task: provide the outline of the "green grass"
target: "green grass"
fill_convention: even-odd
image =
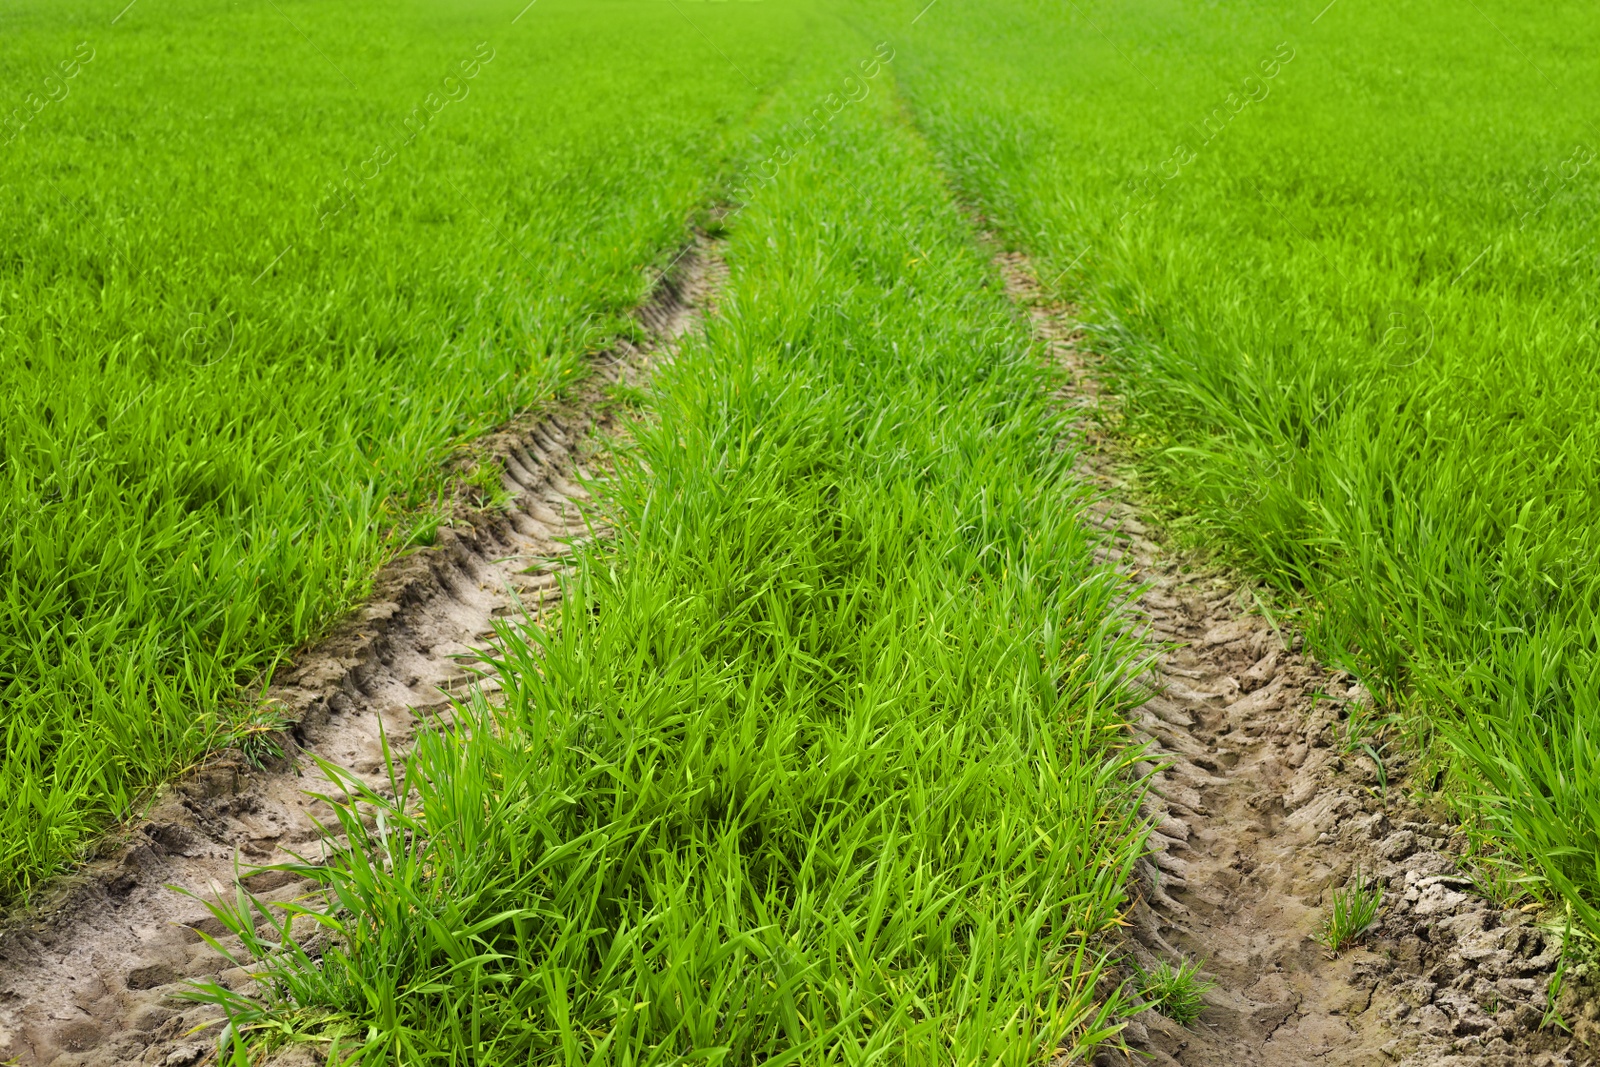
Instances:
[[[1344,886],[1333,891],[1328,909],[1318,927],[1317,940],[1335,955],[1361,938],[1375,921],[1383,896],[1383,885],[1381,881],[1371,881],[1358,869],[1351,876]]]
[[[144,0],[115,19],[121,4],[21,0],[0,10],[0,124],[0,194],[0,732],[0,899],[12,898],[76,857],[90,834],[129,812],[145,788],[179,769],[253,713],[239,687],[317,633],[360,595],[376,566],[437,523],[445,459],[468,437],[561,388],[589,350],[628,326],[625,313],[680,244],[724,154],[742,149],[746,117],[795,59],[794,37],[808,16],[784,4],[696,5],[694,26],[664,3],[543,0],[512,22],[522,4],[494,3]]]
[[[1397,703],[1418,747],[1440,741],[1463,810],[1600,932],[1600,378],[1596,24],[1577,3],[1211,3],[874,5],[850,9],[600,0],[501,3],[146,0],[125,10],[23,0],[4,11],[0,113],[0,577],[0,897],[22,894],[207,746],[233,742],[257,759],[274,720],[240,688],[349,607],[379,563],[439,523],[446,460],[497,419],[550,399],[609,336],[714,198],[736,199],[726,314],[648,393],[611,399],[645,415],[602,494],[618,536],[586,551],[557,627],[509,639],[504,706],[475,702],[405,759],[402,795],[342,809],[353,848],[310,872],[330,894],[326,911],[274,913],[256,933],[249,899],[222,910],[270,972],[259,1002],[213,988],[249,1041],[332,1036],[376,1062],[1032,1062],[1108,1038],[1129,1002],[1095,993],[1142,839],[1120,717],[1131,645],[1115,621],[1116,584],[1093,564],[1045,372],[945,184],[948,177],[1080,312],[1126,404],[1125,435],[1183,535],[1252,569],[1305,611],[1318,651]],[[1378,904],[1361,882],[1335,895],[1327,936],[1335,950]],[[277,942],[290,920],[328,928],[319,957]],[[1182,970],[1155,979],[1179,1013],[1196,1006]]]
[[[1217,984],[1200,976],[1201,962],[1183,959],[1176,968],[1164,960],[1158,962],[1154,970],[1137,972],[1134,985],[1141,1001],[1148,1007],[1183,1026],[1189,1026],[1199,1018],[1207,1006],[1203,996]]]
[[[314,917],[240,901],[218,910],[267,962],[260,1002],[211,988],[247,1041],[337,1034],[362,1063],[1039,1063],[1060,1049],[1081,1058],[1132,1004],[1095,990],[1143,840],[1122,717],[1132,640],[1115,621],[1119,581],[1094,565],[1058,414],[1046,399],[1053,380],[919,140],[901,124],[891,95],[881,91],[840,112],[733,221],[723,316],[662,373],[613,479],[599,488],[617,533],[587,550],[554,624],[507,640],[504,706],[465,705],[454,728],[421,735],[395,802],[367,792],[340,812],[352,849],[309,870],[331,902]],[[276,947],[286,923],[331,928],[320,959]],[[775,125],[810,104],[802,84],[773,108]]]
[[[1150,495],[1190,518],[1186,536],[1238,560],[1310,610],[1317,650],[1405,707],[1413,748],[1434,743],[1467,814],[1600,929],[1600,406],[1599,167],[1600,28],[1584,4],[1424,0],[1395,5],[1144,0],[1113,6],[1023,1],[999,7],[941,3],[916,25],[896,60],[916,116],[963,188],[1079,310],[1127,405],[1126,436],[1141,455]]]

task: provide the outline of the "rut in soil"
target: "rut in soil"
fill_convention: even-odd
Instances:
[[[214,1056],[216,1029],[194,1030],[216,1018],[209,1010],[173,998],[192,980],[213,979],[237,989],[250,979],[201,940],[202,931],[240,948],[199,900],[173,891],[175,886],[201,897],[230,892],[239,871],[288,861],[319,847],[333,810],[307,793],[342,795],[305,756],[317,755],[388,794],[383,743],[402,752],[422,719],[445,711],[466,687],[497,688],[484,658],[494,654],[495,622],[534,623],[558,602],[564,559],[596,532],[583,486],[603,460],[594,438],[615,427],[608,389],[644,379],[713,305],[714,291],[726,272],[712,243],[701,238],[685,250],[635,315],[648,340],[642,346],[624,342],[593,358],[592,373],[565,402],[479,441],[479,449],[500,463],[510,503],[502,510],[465,513],[430,548],[402,557],[380,571],[369,601],[325,640],[275,675],[268,697],[293,726],[284,757],[256,771],[237,753],[224,753],[169,788],[143,820],[104,843],[101,860],[54,884],[33,917],[13,921],[0,935],[0,1061],[24,1067],[82,1067],[138,1063],[188,1067]],[[265,871],[244,877],[243,885],[266,902],[302,895],[307,885],[283,871]]]
[[[1070,310],[1045,300],[1022,255],[998,257],[1007,287],[1074,381],[1059,400],[1083,411],[1081,474],[1104,489],[1105,559],[1148,587],[1134,608],[1163,650],[1153,661],[1134,735],[1152,745],[1154,852],[1143,864],[1130,953],[1140,966],[1195,958],[1218,984],[1192,1029],[1144,1012],[1128,1025],[1129,1044],[1159,1064],[1568,1064],[1591,1062],[1565,1036],[1541,1027],[1560,940],[1527,913],[1501,910],[1471,892],[1459,869],[1460,835],[1419,812],[1344,743],[1345,722],[1371,698],[1348,675],[1324,669],[1258,611],[1251,587],[1220,572],[1190,568],[1164,550],[1130,504],[1132,481],[1096,428],[1095,415],[1115,409],[1078,344]],[[503,465],[512,507],[442,531],[438,545],[385,567],[371,601],[345,626],[275,679],[272,695],[296,723],[290,750],[319,755],[382,788],[382,735],[402,749],[422,716],[442,710],[467,683],[495,687],[480,671],[496,618],[535,621],[558,595],[562,557],[595,532],[583,510],[593,430],[606,427],[606,386],[645,375],[706,308],[721,266],[702,241],[638,314],[653,342],[598,356],[593,380],[565,407],[484,442]],[[305,795],[327,784],[288,759],[263,774],[226,755],[171,788],[147,818],[118,839],[110,857],[57,884],[39,919],[15,923],[0,936],[0,1055],[22,1065],[201,1064],[214,1048],[203,1011],[170,1000],[192,978],[247,982],[198,937],[224,933],[199,903],[163,887],[171,883],[204,895],[232,882],[237,867],[282,862],[316,844],[330,810]],[[1311,937],[1333,889],[1359,868],[1388,885],[1379,922],[1362,946],[1333,959]],[[246,887],[269,901],[295,896],[303,887],[279,871],[247,876]]]
[[[1130,953],[1142,969],[1193,959],[1216,985],[1199,1020],[1187,1029],[1153,1012],[1140,1013],[1127,1027],[1128,1044],[1157,1064],[1215,1067],[1320,1064],[1548,1066],[1593,1062],[1563,1032],[1544,1026],[1548,984],[1560,960],[1560,934],[1523,911],[1504,910],[1472,892],[1460,860],[1466,842],[1454,827],[1430,818],[1404,797],[1400,763],[1380,768],[1349,742],[1348,722],[1370,708],[1372,697],[1347,672],[1327,670],[1265,616],[1253,586],[1215,567],[1196,566],[1164,549],[1134,506],[1134,474],[1099,427],[1116,413],[1117,398],[1101,389],[1093,360],[1082,348],[1072,309],[1047,299],[1022,253],[995,257],[1009,293],[1028,313],[1037,334],[1072,381],[1058,399],[1076,412],[1080,474],[1104,494],[1096,512],[1107,534],[1103,558],[1145,589],[1131,607],[1158,652],[1143,680],[1149,699],[1136,713],[1133,735],[1150,746],[1152,848],[1142,866]],[[1359,872],[1386,886],[1377,923],[1361,944],[1334,957],[1314,938],[1334,891]],[[1104,1052],[1097,1063],[1123,1063],[1121,1053]]]

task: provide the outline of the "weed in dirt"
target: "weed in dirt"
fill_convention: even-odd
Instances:
[[[651,385],[652,412],[615,448],[615,474],[595,488],[615,534],[585,546],[553,626],[501,632],[499,707],[479,695],[456,710],[452,726],[421,730],[390,798],[341,777],[335,854],[300,871],[321,885],[321,902],[269,907],[244,895],[216,907],[265,970],[258,997],[212,985],[195,992],[229,1012],[241,1047],[273,1025],[342,1033],[359,1062],[596,1063],[1037,1063],[1058,1053],[1077,1059],[1114,1034],[1127,997],[1096,995],[1144,837],[1123,714],[1139,645],[1112,611],[1125,589],[1096,563],[1051,390],[1055,384],[923,149],[882,93],[844,113],[730,224],[732,276],[704,339],[689,341]],[[295,946],[295,938],[320,929],[315,949]]]
[[[1343,887],[1333,890],[1328,911],[1320,923],[1316,939],[1334,956],[1360,939],[1375,921],[1383,895],[1383,885],[1379,882],[1369,883],[1363,872],[1357,869]]]
[[[739,148],[763,91],[732,75],[721,52],[770,90],[791,63],[802,15],[784,3],[701,6],[691,24],[669,5],[544,0],[521,17],[490,1],[212,3],[182,0],[132,5],[121,15],[78,0],[24,0],[6,5],[0,63],[0,517],[0,576],[0,903],[77,857],[89,834],[136,807],[143,789],[228,740],[238,686],[323,630],[360,596],[378,564],[408,544],[427,542],[447,494],[447,462],[466,440],[573,382],[589,352],[632,325],[628,313],[684,240],[686,221],[716,181],[714,160]],[[42,111],[23,102],[57,62],[75,69]]]
[[[1559,1006],[1566,982],[1570,958],[1570,953],[1564,952],[1555,972],[1546,983],[1546,994],[1547,1006],[1541,1018],[1540,1027],[1557,1029],[1570,1033],[1572,1028],[1561,1012]]]
[[[1163,960],[1151,971],[1139,970],[1135,984],[1137,993],[1145,1006],[1184,1026],[1188,1026],[1199,1018],[1206,1006],[1204,996],[1217,984],[1200,976],[1201,961],[1185,960],[1176,967]]]
[[[473,491],[473,506],[486,510],[501,510],[508,506],[514,498],[514,494],[504,485],[502,464],[490,457],[480,457],[474,461],[470,470],[462,479],[463,484]]]
[[[1539,879],[1529,874],[1511,858],[1491,852],[1486,853],[1478,851],[1479,844],[1469,832],[1469,847],[1461,862],[1461,869],[1472,880],[1474,888],[1479,895],[1499,905],[1503,910],[1516,909],[1531,906],[1540,906],[1534,893],[1539,887]]]
[[[250,765],[259,769],[271,762],[283,759],[287,754],[283,741],[284,734],[293,724],[273,707],[261,707],[234,721],[227,735],[224,747],[237,749]]]

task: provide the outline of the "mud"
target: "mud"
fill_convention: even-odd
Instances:
[[[1079,474],[1103,491],[1095,519],[1106,530],[1103,557],[1148,588],[1132,606],[1157,652],[1141,682],[1149,699],[1136,714],[1133,737],[1150,745],[1152,854],[1142,863],[1128,951],[1141,968],[1195,959],[1215,985],[1198,1020],[1186,1028],[1148,1010],[1129,1019],[1125,1034],[1131,1052],[1103,1051],[1096,1064],[1144,1062],[1190,1067],[1325,1064],[1552,1066],[1596,1063],[1593,1051],[1545,1022],[1548,987],[1561,958],[1561,938],[1546,915],[1502,908],[1476,893],[1462,857],[1466,842],[1454,828],[1431,819],[1407,799],[1401,764],[1380,767],[1349,740],[1349,721],[1372,701],[1347,673],[1327,670],[1303,651],[1301,637],[1274,628],[1249,583],[1163,548],[1161,532],[1138,511],[1136,477],[1102,429],[1116,418],[1116,398],[1102,389],[1070,309],[1045,297],[1023,254],[996,256],[1006,287],[1071,380],[1059,400],[1078,411]],[[1377,921],[1360,945],[1334,957],[1314,939],[1332,894],[1358,871],[1386,886]]]
[[[399,558],[382,570],[367,603],[330,636],[275,675],[268,696],[293,729],[278,738],[285,755],[259,770],[237,753],[222,754],[164,791],[145,818],[102,842],[99,860],[53,885],[28,916],[11,919],[0,933],[0,1063],[77,1067],[140,1063],[183,1067],[212,1061],[217,1037],[207,1010],[173,998],[191,979],[214,978],[234,988],[249,980],[199,937],[224,933],[200,901],[173,891],[178,886],[203,898],[233,884],[237,872],[317,852],[321,836],[313,819],[327,820],[332,810],[307,792],[337,793],[309,759],[314,754],[384,788],[382,737],[402,752],[423,716],[442,709],[467,684],[496,688],[487,666],[497,619],[536,619],[559,601],[562,560],[595,531],[583,486],[600,456],[593,439],[612,426],[609,387],[644,377],[708,308],[723,271],[714,248],[703,240],[686,249],[636,315],[647,341],[623,343],[593,358],[593,373],[561,406],[515,423],[479,443],[476,455],[499,465],[510,503],[492,511],[463,508],[431,547]],[[265,900],[289,899],[305,888],[280,871],[246,875],[244,884]]]

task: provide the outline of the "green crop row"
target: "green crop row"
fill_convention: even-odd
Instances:
[[[1600,933],[1600,389],[1600,168],[1596,165],[1600,27],[1583,4],[1426,0],[1394,6],[1143,0],[1108,8],[1025,1],[993,8],[937,7],[896,61],[919,120],[967,191],[1073,300],[1127,403],[1127,435],[1143,457],[1151,491],[1194,519],[1192,540],[1222,549],[1310,610],[1318,650],[1357,671],[1402,715],[1400,745],[1449,763],[1451,790],[1490,851],[1514,859]]]
[[[700,28],[665,4],[540,0],[539,4],[265,0],[226,5],[179,0],[125,4],[22,0],[0,14],[0,443],[0,899],[13,897],[74,858],[97,830],[133,811],[142,793],[221,740],[250,707],[239,688],[319,632],[360,596],[376,566],[437,523],[444,462],[463,441],[560,389],[589,350],[630,327],[626,316],[678,245],[761,92],[728,72],[724,54],[763,82],[784,74],[798,14],[783,5],[733,4]]]
[[[261,1001],[212,987],[245,1044],[287,1031],[341,1042],[362,1063],[1039,1063],[1064,1050],[1076,1059],[1115,1032],[1126,995],[1095,988],[1144,838],[1124,730],[1125,676],[1139,645],[1117,622],[1118,579],[1096,565],[1050,390],[1056,384],[922,144],[900,121],[893,95],[877,91],[834,113],[827,133],[794,152],[731,225],[732,278],[703,340],[689,343],[653,385],[650,413],[619,448],[617,476],[598,488],[617,535],[586,551],[557,621],[505,639],[503,707],[474,700],[449,728],[425,733],[401,770],[406,792],[393,802],[364,791],[340,810],[354,847],[328,864],[304,869],[327,889],[331,908],[313,917],[242,902],[218,910],[268,963]],[[314,921],[334,926],[336,947],[319,957],[271,947]],[[797,89],[772,121],[811,105]]]

